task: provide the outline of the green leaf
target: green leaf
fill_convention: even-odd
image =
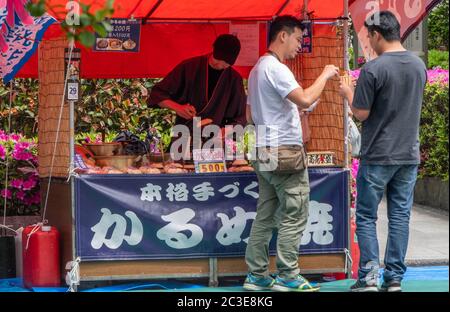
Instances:
[[[94,46],[95,42],[95,35],[92,33],[88,31],[84,31],[79,34],[79,37],[80,43],[86,47],[90,47]]]
[[[100,23],[97,23],[93,25],[93,27],[97,34],[101,37],[106,37],[107,33],[107,32],[104,26]]]
[[[93,22],[93,20],[92,16],[85,13],[82,13],[80,17],[80,21],[82,26],[87,27],[87,26],[91,26]]]
[[[87,4],[80,3],[80,7],[82,8],[82,12],[89,12],[90,6],[91,5],[85,5]]]
[[[108,13],[108,11],[104,9],[102,10],[100,10],[96,11],[94,16],[96,21],[99,22],[100,22],[105,19],[105,18]]]
[[[113,10],[114,0],[107,0],[106,3],[105,7],[110,10]]]
[[[113,30],[113,28],[111,24],[107,21],[102,21],[101,23],[105,28],[107,32],[112,32]]]
[[[30,2],[25,5],[27,6],[25,6],[28,11],[34,17],[39,17],[43,15],[46,12],[45,7],[45,0],[41,0],[37,3],[32,3]]]

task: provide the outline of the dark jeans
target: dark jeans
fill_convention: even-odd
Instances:
[[[360,258],[358,278],[371,283],[377,281],[379,264],[379,248],[376,230],[377,210],[385,190],[387,198],[387,208],[389,224],[387,246],[386,244],[384,281],[388,282],[393,280],[401,281],[406,270],[405,259],[408,244],[409,232],[409,223],[418,166],[414,165],[361,165],[358,172],[357,181],[356,232],[358,239],[361,254]]]

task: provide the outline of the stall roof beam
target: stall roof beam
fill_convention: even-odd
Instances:
[[[158,1],[150,10],[143,19],[143,23],[145,23],[150,17],[158,8],[161,4],[162,4],[163,0],[158,0]]]
[[[278,11],[276,12],[275,16],[277,16],[282,13],[288,4],[289,4],[290,0],[286,0],[282,5]]]

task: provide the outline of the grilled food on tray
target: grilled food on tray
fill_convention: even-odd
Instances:
[[[129,174],[142,174],[142,171],[134,167],[130,167],[128,168],[127,168],[126,172]]]
[[[144,167],[140,167],[139,170],[144,174],[161,174],[161,170],[157,168],[155,168],[148,166],[142,166]]]

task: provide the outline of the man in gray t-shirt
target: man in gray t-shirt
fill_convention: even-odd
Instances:
[[[408,242],[410,213],[413,200],[413,193],[417,175],[417,167],[420,162],[419,139],[419,123],[424,89],[426,82],[426,68],[421,59],[404,49],[400,41],[400,26],[394,14],[388,11],[376,12],[365,24],[368,30],[368,35],[371,46],[379,56],[365,65],[362,69],[354,92],[352,87],[342,81],[340,94],[348,100],[354,116],[362,122],[361,147],[361,163],[357,178],[356,232],[361,254],[357,282],[351,287],[351,291],[378,291],[379,250],[376,231],[377,209],[385,190],[387,199],[389,226],[385,260],[384,280],[380,290],[385,291],[401,291],[401,281],[406,270],[405,259]]]
[[[358,80],[353,101],[353,108],[370,111],[370,116],[362,123],[361,164],[388,165],[420,164],[419,139],[419,125],[424,86],[426,82],[426,68],[422,60],[409,51],[397,51],[393,52],[386,52],[364,66]]]

